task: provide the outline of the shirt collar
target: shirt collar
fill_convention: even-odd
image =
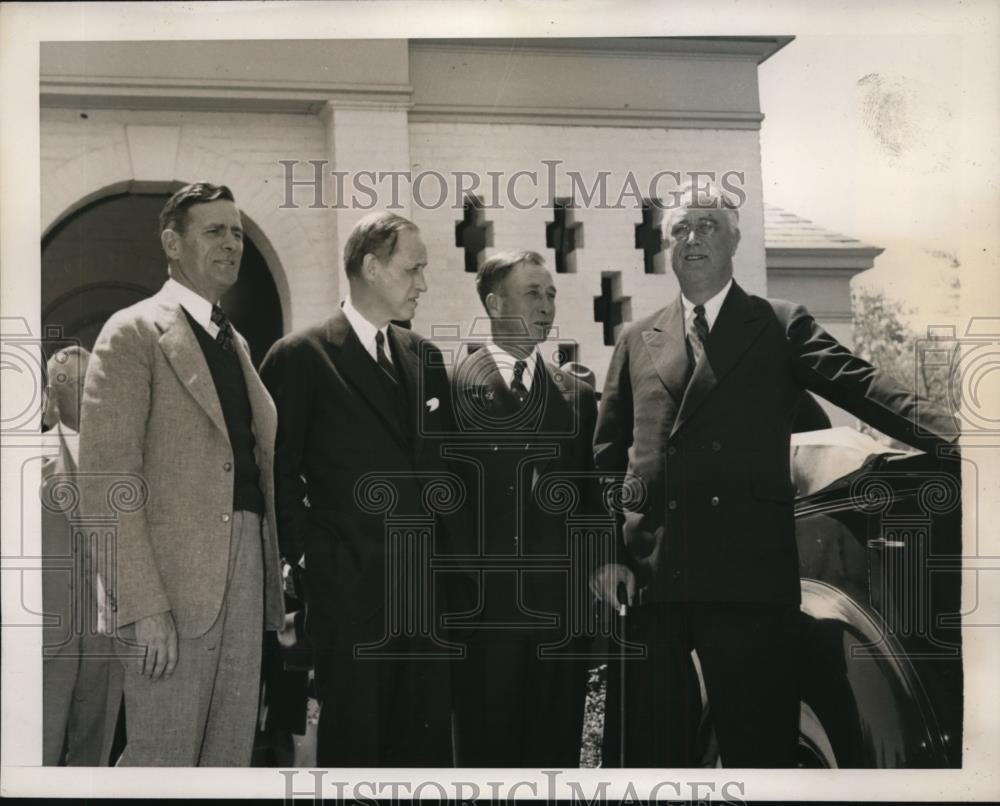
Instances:
[[[704,303],[705,313],[705,317],[707,321],[709,330],[711,330],[720,311],[723,303],[733,283],[733,279],[731,277],[724,287],[715,295]],[[691,302],[682,292],[681,297],[686,322],[690,321],[694,314],[695,303]]]
[[[513,379],[515,362],[519,359],[495,343],[491,342],[486,344],[486,348],[490,353],[505,383],[509,387]],[[539,354],[537,344],[525,359],[526,365],[522,380],[526,390],[530,391]]]
[[[172,299],[182,306],[195,321],[214,338],[218,333],[219,327],[211,320],[212,308],[212,303],[194,291],[181,284],[170,277],[166,282],[164,289]]]
[[[356,335],[368,353],[377,360],[377,348],[375,340],[376,333],[381,331],[385,339],[385,349],[391,360],[391,350],[388,337],[388,324],[378,329],[354,307],[349,296],[344,302],[342,307],[343,311]]]

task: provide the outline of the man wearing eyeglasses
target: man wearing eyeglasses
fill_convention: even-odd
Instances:
[[[955,438],[958,426],[949,414],[935,410],[841,345],[801,305],[749,295],[733,279],[733,258],[740,240],[738,212],[714,188],[687,189],[679,206],[664,215],[665,244],[681,293],[671,304],[624,331],[615,348],[607,375],[595,436],[595,466],[602,472],[627,474],[618,563],[597,569],[591,587],[604,600],[616,605],[621,590],[632,606],[625,631],[630,639],[646,645],[646,658],[626,664],[624,744],[616,708],[608,708],[604,764],[613,767],[617,750],[624,745],[622,764],[638,767],[699,767],[695,740],[702,710],[691,650],[696,651],[713,717],[722,763],[727,767],[794,767],[799,713],[797,638],[800,592],[789,463],[791,426],[804,389],[817,393],[890,436],[927,451]],[[623,684],[612,663],[608,702],[618,702]]]

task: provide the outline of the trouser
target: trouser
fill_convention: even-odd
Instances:
[[[317,739],[317,765],[323,767],[448,767],[453,765],[451,730],[449,662],[446,657],[421,657],[427,642],[396,638],[392,656],[358,657],[355,649],[362,645],[376,642],[386,632],[379,618],[358,624],[345,621],[324,625],[323,636],[313,633],[316,652],[316,679],[321,702]]]
[[[263,610],[262,529],[267,528],[256,513],[234,512],[226,590],[217,620],[203,636],[178,639],[178,661],[172,676],[153,681],[137,672],[134,651],[134,624],[123,628],[123,634],[133,645],[119,641],[119,653],[125,668],[126,745],[119,766],[248,766],[251,759],[259,697]]]
[[[58,654],[46,654],[53,648],[46,646],[43,661],[43,765],[107,766],[122,692],[122,671],[114,653],[114,641],[109,635],[85,634],[58,648]]]
[[[499,767],[562,768],[579,766],[587,671],[587,662],[578,658],[540,656],[541,643],[554,643],[559,637],[534,631],[478,630],[468,640],[466,657],[453,663],[456,763],[460,767]]]
[[[794,767],[798,736],[800,615],[798,605],[681,602],[652,604],[634,608],[627,617],[626,638],[646,647],[646,658],[624,662],[625,767],[696,767],[702,765],[704,748],[699,746],[702,712],[699,684],[690,651],[695,650],[700,664],[722,763],[726,767],[779,768]],[[618,662],[610,662],[603,766],[620,766],[620,707],[623,682]]]

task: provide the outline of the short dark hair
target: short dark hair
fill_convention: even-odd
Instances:
[[[399,232],[405,230],[419,232],[419,228],[410,220],[390,212],[377,212],[368,215],[359,220],[348,237],[344,250],[344,261],[345,271],[348,277],[360,277],[364,258],[368,254],[373,254],[383,263],[391,257],[395,250]]]
[[[185,186],[174,193],[162,209],[159,218],[159,228],[160,234],[169,228],[181,234],[185,232],[188,221],[188,209],[194,205],[220,200],[235,201],[232,191],[225,185],[216,185],[205,182],[196,182]]]
[[[477,292],[485,308],[487,296],[491,293],[495,293],[505,280],[515,266],[523,262],[545,268],[545,260],[539,253],[529,250],[514,250],[500,253],[489,258],[479,267],[476,279]]]

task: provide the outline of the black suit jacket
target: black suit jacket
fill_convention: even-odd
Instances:
[[[643,601],[751,601],[798,603],[799,579],[789,464],[789,441],[796,404],[803,388],[816,393],[885,433],[920,449],[931,450],[958,432],[953,417],[935,410],[842,346],[801,305],[749,295],[733,283],[705,345],[708,361],[699,364],[688,386],[683,309],[681,299],[626,329],[616,345],[608,371],[595,438],[595,462],[601,472],[626,472],[631,502],[626,506],[620,534],[624,559],[637,574]]]
[[[294,564],[304,552],[311,632],[326,619],[364,621],[382,612],[386,597],[386,516],[403,517],[428,513],[422,494],[429,479],[446,473],[436,435],[451,429],[450,401],[447,377],[437,347],[411,331],[390,324],[388,331],[390,349],[406,395],[407,416],[403,419],[385,387],[382,371],[362,345],[340,309],[324,323],[284,337],[271,348],[262,365],[261,375],[276,403],[278,414],[275,469],[278,519],[282,553]],[[367,496],[357,484],[367,474],[375,474],[393,489],[366,486]],[[447,538],[444,522],[436,523],[437,551],[444,551]]]
[[[570,578],[585,586],[591,569],[580,564],[566,569],[565,562],[571,555],[567,518],[595,512],[597,487],[593,473],[592,440],[597,410],[595,392],[589,384],[538,359],[529,398],[519,407],[488,349],[481,348],[461,362],[452,383],[457,431],[447,451],[470,496],[466,510],[478,516],[474,527],[465,531],[454,549],[465,555],[524,557],[515,576],[512,572],[485,575],[477,580],[477,614],[490,618],[505,612],[515,594],[512,582],[518,579],[520,592],[516,594],[523,609],[510,614],[517,623],[544,625],[554,614],[561,624],[566,612]],[[548,571],[536,563],[545,564],[550,559]]]

